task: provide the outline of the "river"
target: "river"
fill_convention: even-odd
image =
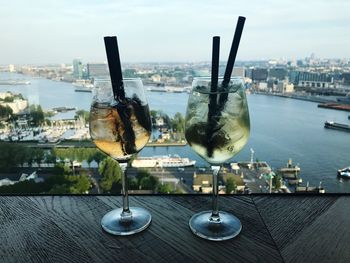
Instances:
[[[321,180],[327,192],[350,192],[350,181],[337,179],[337,170],[350,165],[350,133],[325,129],[323,124],[327,119],[343,123],[349,123],[347,112],[317,108],[317,103],[264,95],[248,95],[248,99],[251,122],[251,135],[246,147],[233,159],[241,161],[250,159],[250,148],[254,149],[254,159],[267,161],[274,168],[279,168],[286,165],[288,158],[292,158],[294,163],[298,163],[301,168],[301,176],[304,182],[309,181],[311,186],[317,186]],[[0,92],[7,91],[19,92],[33,104],[40,104],[45,109],[61,106],[75,107],[88,110],[90,106],[91,93],[75,92],[71,83],[57,82],[41,78],[34,78],[16,74],[0,73],[0,79],[26,79],[31,81],[31,85],[0,85]],[[177,111],[185,115],[188,93],[169,93],[147,92],[150,108],[154,110],[161,110],[172,117]],[[198,165],[208,165],[193,152],[189,146],[183,147],[145,147],[140,154],[144,156],[154,155],[175,154],[197,160]],[[74,112],[69,112],[56,116],[56,118],[70,118],[74,116]]]

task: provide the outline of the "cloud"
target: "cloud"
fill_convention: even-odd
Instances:
[[[237,59],[246,59],[276,57],[302,57],[314,50],[326,57],[340,57],[349,56],[350,37],[347,33],[350,28],[350,18],[347,13],[350,8],[350,2],[337,0],[333,1],[317,0],[304,1],[288,0],[283,1],[271,0],[265,1],[253,0],[241,1],[227,0],[211,1],[207,0],[197,1],[174,0],[166,2],[159,0],[144,1],[140,0],[117,1],[111,0],[96,0],[26,1],[12,0],[3,5],[0,11],[0,23],[5,30],[2,36],[2,47],[0,53],[3,63],[19,63],[47,61],[54,62],[71,61],[76,55],[86,61],[100,59],[105,57],[102,37],[106,35],[118,35],[124,58],[129,61],[210,60],[211,36],[218,35],[222,37],[221,59],[226,60],[238,16],[243,14],[247,18]]]

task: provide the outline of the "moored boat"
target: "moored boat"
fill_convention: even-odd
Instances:
[[[141,168],[164,167],[162,168],[177,167],[183,167],[194,166],[196,162],[197,161],[191,160],[188,158],[182,158],[177,155],[173,155],[175,156],[163,156],[143,157],[139,157],[132,162],[132,167]]]
[[[350,125],[338,123],[331,121],[326,121],[324,125],[324,127],[330,129],[334,129],[350,132]]]
[[[346,167],[337,171],[338,176],[342,177],[343,178],[349,178],[350,180],[350,166],[348,167]]]

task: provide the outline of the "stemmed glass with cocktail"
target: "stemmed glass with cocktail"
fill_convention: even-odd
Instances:
[[[240,78],[231,78],[231,75],[245,19],[244,17],[239,17],[224,77],[218,78],[220,37],[213,37],[212,69],[212,73],[211,77],[205,78],[194,78],[192,85],[192,90],[188,102],[185,126],[185,137],[192,149],[209,163],[212,165],[213,175],[213,200],[212,211],[206,211],[198,213],[192,216],[189,223],[191,229],[193,233],[205,239],[217,241],[226,240],[235,237],[241,230],[241,223],[239,219],[231,214],[218,210],[218,176],[221,164],[236,155],[244,146],[248,139],[250,131],[250,125],[248,108],[244,88],[244,81]]]
[[[119,162],[122,170],[122,183],[123,207],[109,212],[102,218],[101,223],[103,229],[107,232],[116,235],[130,235],[144,230],[151,223],[151,215],[147,210],[137,207],[129,207],[126,171],[127,164],[131,157],[138,152],[145,146],[149,139],[151,134],[151,122],[148,104],[145,96],[141,79],[123,79],[122,74],[117,41],[116,37],[105,37],[105,44],[109,68],[111,79],[105,79],[95,80],[93,99],[90,114],[90,134],[93,141],[98,148],[112,158]]]

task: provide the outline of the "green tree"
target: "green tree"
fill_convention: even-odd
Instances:
[[[26,150],[25,146],[14,143],[0,143],[0,169],[7,172],[14,168],[19,164],[21,164],[24,157],[21,153],[25,151]],[[30,153],[28,156],[31,157]]]
[[[12,96],[8,96],[4,98],[4,102],[10,103],[14,101],[14,97]]]
[[[185,127],[185,120],[181,113],[177,112],[174,116],[175,117],[171,120],[172,128],[173,130],[179,133],[184,133]]]
[[[69,175],[71,176],[66,176],[67,181],[70,183],[69,189],[69,193],[72,194],[82,194],[89,190],[90,186],[91,185],[90,180],[86,174],[87,173],[83,173],[83,174],[76,176]]]
[[[93,155],[93,160],[95,160],[97,162],[98,166],[100,165],[101,161],[105,160],[107,157],[107,155],[106,155],[100,151],[98,150],[96,150],[94,156]]]
[[[280,188],[282,185],[282,176],[279,174],[278,174],[274,176],[272,180],[272,183],[275,189],[280,189]]]
[[[156,118],[158,113],[159,112],[155,110],[151,110],[150,113],[151,117]]]
[[[45,119],[44,113],[40,105],[31,105],[29,109],[30,111],[30,118],[31,116],[33,126],[38,126],[44,123]]]
[[[12,117],[13,115],[13,110],[8,106],[6,106],[0,105],[0,119],[4,119],[6,120]]]
[[[230,194],[235,193],[235,192],[237,188],[237,187],[236,183],[232,177],[228,177],[226,183],[226,194]]]
[[[138,170],[136,177],[139,189],[146,190],[155,190],[158,184],[158,179],[155,177],[150,175],[149,171],[142,169]]]
[[[155,190],[158,184],[158,179],[156,177],[152,176],[147,176],[149,177],[143,177],[140,181],[140,185],[139,183],[140,189],[145,190]]]
[[[76,112],[74,118],[77,119],[80,117],[82,117],[85,121],[87,123],[89,122],[90,112],[85,110],[79,110],[77,111]]]
[[[42,161],[44,160],[45,154],[43,150],[44,149],[37,148],[33,150],[32,154],[35,161],[40,168],[40,166]]]
[[[159,184],[158,187],[158,193],[161,194],[169,194],[173,192],[173,188],[171,184],[167,183],[163,184]]]
[[[102,176],[102,178],[100,184],[102,190],[106,193],[111,192],[112,188],[114,184],[120,184],[122,172],[120,167],[117,161],[116,161],[111,158],[107,158],[103,160],[99,166],[99,172]]]
[[[51,150],[45,153],[45,161],[48,163],[52,164],[56,164],[56,160],[57,160],[55,153],[53,150]]]

